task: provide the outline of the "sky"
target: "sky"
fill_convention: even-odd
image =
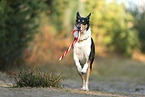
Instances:
[[[135,5],[139,7],[144,7],[145,5],[145,0],[107,0],[108,3],[114,1],[116,1],[118,4],[125,3],[125,6],[128,8],[133,8],[134,4]]]

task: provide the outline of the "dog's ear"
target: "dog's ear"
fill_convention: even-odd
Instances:
[[[91,13],[85,18],[90,19]]]
[[[80,18],[80,15],[78,11],[76,14],[76,19]]]

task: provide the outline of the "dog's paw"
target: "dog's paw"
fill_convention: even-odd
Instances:
[[[81,71],[81,73],[85,74],[87,72],[87,68],[83,68]]]
[[[89,91],[89,89],[87,88],[84,90]]]
[[[83,87],[82,86],[81,90],[85,90],[87,88]]]
[[[82,87],[81,90],[88,91],[89,91],[89,89],[84,87]]]

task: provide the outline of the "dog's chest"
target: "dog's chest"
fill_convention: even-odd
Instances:
[[[90,34],[91,36],[90,32],[86,33],[82,33],[80,39],[74,46],[74,55],[76,55],[78,57],[81,64],[85,64],[88,57],[90,53],[91,49],[91,38]]]

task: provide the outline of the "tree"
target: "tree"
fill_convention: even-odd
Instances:
[[[92,32],[94,39],[95,37],[96,46],[96,50],[100,52],[100,51],[104,52],[105,51],[113,51],[121,53],[119,54],[131,55],[136,47],[138,47],[138,39],[136,31],[129,26],[129,24],[132,24],[134,20],[130,13],[126,12],[126,10],[123,4],[120,4],[120,5],[115,2],[108,3],[107,4],[105,0],[93,1],[93,2],[89,0],[86,2],[87,6],[87,10],[88,14],[90,11],[92,14],[91,20]]]
[[[129,12],[130,12],[135,19],[134,23],[134,27],[133,28],[137,30],[140,43],[140,48],[142,53],[145,53],[145,6],[144,8],[145,2],[144,1],[140,1],[141,4],[142,2],[142,6],[140,6],[136,5],[135,3],[133,8],[129,8],[128,11]],[[128,2],[131,4],[130,5],[134,3],[132,2]]]
[[[34,33],[38,32],[36,30],[36,29],[38,26],[38,17],[40,14],[40,13],[44,8],[43,9],[44,4],[42,1],[38,0],[0,0],[0,70],[1,70],[12,67],[17,64],[21,64],[20,63],[22,59],[22,55],[23,51],[27,45],[27,43],[31,40],[32,40]]]
[[[75,19],[76,15],[77,10],[78,12],[79,6],[78,8],[79,4],[79,0],[52,0],[50,9],[51,11],[51,19],[52,25],[53,23],[58,32],[58,34],[62,34],[67,37],[68,37],[74,26]],[[46,0],[48,1],[50,0]]]

